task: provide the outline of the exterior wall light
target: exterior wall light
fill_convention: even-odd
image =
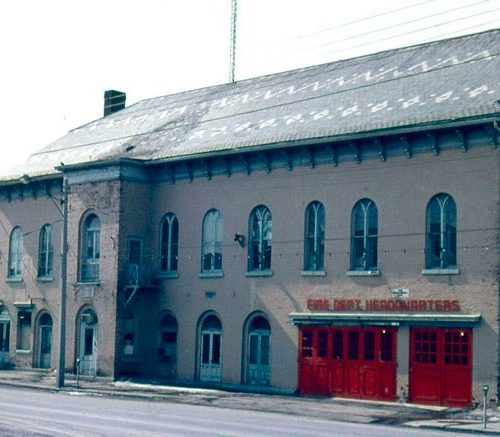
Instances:
[[[241,234],[237,234],[237,232],[234,237],[234,241],[235,241],[242,247],[244,247],[245,243],[245,236]]]

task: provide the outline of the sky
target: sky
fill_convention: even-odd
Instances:
[[[104,91],[113,88],[127,93],[127,106],[144,99],[227,82],[229,78],[231,0],[2,0],[0,4],[0,93],[2,153],[0,172],[21,163],[32,153],[48,145],[72,129],[102,117]],[[359,56],[366,54],[500,27],[500,0],[384,0],[380,1],[300,0],[238,0],[235,79],[239,80]]]

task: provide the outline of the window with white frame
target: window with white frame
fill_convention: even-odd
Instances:
[[[80,277],[82,282],[94,282],[99,280],[100,276],[100,242],[101,224],[98,216],[94,214],[90,214],[84,220],[82,236],[81,271]]]
[[[307,207],[305,213],[305,239],[304,262],[304,271],[322,271],[324,268],[324,253],[325,231],[325,216],[323,204],[317,201],[313,201]]]
[[[456,205],[452,197],[447,194],[442,193],[433,197],[428,203],[426,213],[426,269],[442,269],[456,267],[457,263],[457,246],[456,248],[457,216]]]
[[[378,223],[378,215],[377,208],[374,202],[369,199],[362,199],[356,203],[352,210],[351,221],[351,270],[369,270],[377,268]]]
[[[46,223],[41,229],[39,238],[38,269],[38,278],[52,278],[53,272],[53,247],[52,226]]]
[[[265,205],[260,205],[251,212],[249,222],[248,266],[248,271],[261,271],[270,270],[271,266],[272,240],[272,218],[270,210]]]
[[[177,272],[178,268],[178,251],[179,225],[176,216],[172,213],[167,213],[163,218],[160,227],[160,272],[165,273],[170,273]]]
[[[222,250],[223,228],[222,216],[219,210],[215,209],[212,209],[207,212],[203,220],[202,233],[202,272],[218,272],[222,271]]]
[[[23,233],[21,227],[15,227],[11,234],[10,238],[9,253],[9,261],[8,278],[21,278],[22,274],[23,254]]]

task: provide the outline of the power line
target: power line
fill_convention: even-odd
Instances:
[[[500,7],[495,9],[489,10],[465,17],[463,17],[445,22],[401,33],[382,38],[345,47],[340,50],[340,53],[359,48],[372,45],[386,41],[431,29],[466,20],[475,17],[495,12],[500,10]],[[351,38],[346,38],[327,43],[311,48],[297,50],[289,53],[291,55],[303,52],[306,50],[314,50],[332,46],[351,39],[357,39],[358,36]],[[387,29],[397,27],[400,25],[388,26]],[[373,33],[368,31],[367,33],[358,35],[363,36]],[[310,59],[314,56],[309,56],[304,59]],[[382,29],[376,32],[384,31]]]
[[[313,49],[324,46],[332,45],[339,42],[342,42],[360,38],[361,36],[370,35],[384,31],[388,29],[394,28],[435,17],[445,14],[469,8],[485,2],[482,1],[479,1],[455,8],[449,9],[422,17],[415,18],[405,22],[398,23],[393,25],[375,29],[362,33],[357,33],[353,36],[336,40],[319,46],[305,48],[298,51],[293,51],[289,54],[299,53],[301,51]],[[374,16],[342,24],[341,25],[327,28],[320,31],[309,34],[308,36],[312,36],[323,33],[330,30],[335,30],[365,21],[378,17],[388,15],[391,13],[407,9],[426,3],[432,2],[435,0],[428,0],[415,5],[398,9],[384,13],[378,14]],[[274,43],[263,47],[265,47],[282,43]],[[297,38],[287,40],[289,41],[297,40]]]

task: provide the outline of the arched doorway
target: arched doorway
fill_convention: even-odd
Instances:
[[[40,316],[38,324],[38,353],[37,366],[40,368],[51,368],[51,359],[52,337],[52,317],[47,313],[45,313]]]
[[[247,342],[246,351],[246,380],[247,384],[260,386],[265,385],[269,385],[270,381],[270,368],[269,364],[270,348],[271,327],[267,319],[261,315],[256,315],[247,321],[246,326],[246,338]]]
[[[6,308],[0,308],[0,368],[6,365],[9,361],[9,355],[10,333],[10,323],[11,321],[10,316]]]
[[[158,357],[161,376],[170,379],[175,379],[177,372],[177,334],[178,326],[177,321],[174,316],[170,314],[162,315],[159,325],[159,340]]]
[[[201,324],[200,333],[199,380],[207,382],[220,382],[221,378],[221,361],[222,339],[222,326],[218,317],[213,314],[210,314],[204,318]]]
[[[96,369],[98,346],[98,320],[94,311],[90,309],[85,309],[80,316],[80,335],[78,359],[79,359],[79,373],[83,375],[96,376]]]

